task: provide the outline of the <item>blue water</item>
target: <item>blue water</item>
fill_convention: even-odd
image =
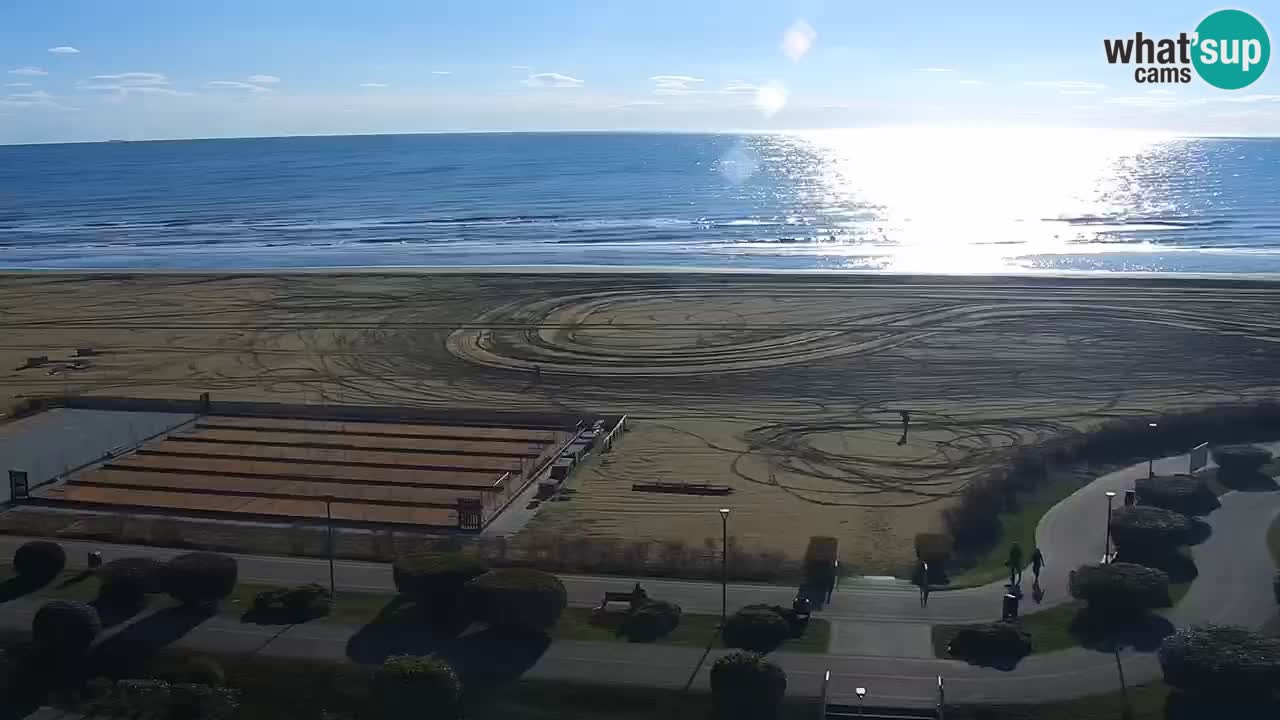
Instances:
[[[477,134],[258,139],[0,147],[0,268],[151,268],[206,269],[376,266],[568,265],[697,267],[737,269],[842,269],[900,272],[1003,272],[1074,271],[1280,273],[1280,139],[1195,139],[1104,133],[916,131],[867,130],[786,135],[600,134]]]

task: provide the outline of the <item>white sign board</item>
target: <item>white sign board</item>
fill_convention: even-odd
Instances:
[[[1190,457],[1189,472],[1193,474],[1205,468],[1208,464],[1209,448],[1208,443],[1204,443],[1191,450]]]

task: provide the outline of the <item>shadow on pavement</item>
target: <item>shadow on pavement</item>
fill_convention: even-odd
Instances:
[[[1205,720],[1269,718],[1280,717],[1280,702],[1240,702],[1220,697],[1208,699],[1174,691],[1167,695],[1164,716],[1165,720]]]
[[[439,654],[453,665],[469,692],[496,689],[513,682],[534,665],[550,645],[551,639],[544,633],[500,628],[487,628],[476,632],[465,634],[457,638]]]
[[[440,652],[470,624],[462,621],[443,623],[428,608],[402,596],[398,596],[385,606],[370,623],[362,627],[348,641],[347,654],[353,661],[363,664],[380,664],[389,656],[399,654],[427,655]]]
[[[1248,474],[1241,474],[1237,473],[1228,475],[1219,472],[1217,479],[1221,484],[1234,490],[1245,492],[1265,492],[1277,490],[1277,482],[1267,474],[1259,471]]]
[[[99,596],[89,604],[98,612],[103,628],[109,628],[120,624],[140,613],[147,606],[147,600],[145,596],[126,600]]]
[[[1175,631],[1174,627],[1165,617],[1152,613],[1146,613],[1129,619],[1119,619],[1087,608],[1077,612],[1068,629],[1084,648],[1106,652],[1115,652],[1129,647],[1142,652],[1155,652],[1163,639]]]
[[[34,592],[46,586],[53,579],[39,580],[34,580],[20,576],[15,576],[0,584],[0,603],[7,602],[24,596]]]
[[[65,580],[57,586],[60,589],[64,589],[80,583],[95,575],[92,570],[83,570],[75,575]]]
[[[187,608],[178,606],[163,609],[142,618],[101,642],[90,652],[89,663],[97,672],[109,676],[116,677],[142,666],[160,650],[186,635],[190,631],[214,615],[214,611],[207,608]]]

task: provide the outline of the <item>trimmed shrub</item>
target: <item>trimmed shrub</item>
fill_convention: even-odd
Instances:
[[[948,646],[948,651],[953,657],[978,660],[1017,660],[1031,653],[1031,636],[1016,623],[1008,622],[996,622],[982,625],[968,626],[957,632]]]
[[[804,557],[804,568],[806,583],[814,587],[824,588],[834,584],[838,549],[838,541],[835,537],[823,536],[811,536]]]
[[[917,559],[929,565],[929,580],[937,581],[945,579],[947,566],[952,557],[954,548],[950,537],[940,533],[921,533],[916,535],[914,544]],[[917,567],[916,571],[917,575],[921,571]],[[925,582],[926,578],[920,578],[921,582]]]
[[[190,606],[214,604],[229,595],[235,588],[239,566],[234,558],[219,553],[203,552],[182,554],[170,560],[165,567],[165,583],[169,594],[184,605]]]
[[[1189,542],[1194,532],[1194,526],[1190,519],[1182,514],[1161,508],[1135,505],[1130,507],[1121,507],[1112,512],[1110,523],[1111,538],[1122,555],[1131,558],[1165,558],[1176,548]]]
[[[678,626],[682,613],[680,606],[674,603],[663,601],[647,602],[632,610],[623,621],[620,631],[632,642],[652,642],[669,634]]]
[[[780,646],[791,634],[790,622],[773,606],[761,605],[747,605],[726,619],[722,634],[725,646],[763,653],[769,652]]]
[[[252,607],[252,612],[271,617],[275,617],[292,622],[302,622],[326,615],[330,612],[332,599],[330,591],[321,585],[312,583],[298,586],[264,591],[256,595]]]
[[[518,568],[492,570],[467,582],[466,590],[471,603],[480,618],[493,626],[520,628],[545,632],[555,625],[566,606],[567,596],[564,586],[555,575],[537,570]]]
[[[211,657],[203,656],[192,656],[170,663],[166,663],[161,671],[156,673],[157,678],[176,684],[195,684],[213,687],[222,687],[225,683],[225,673],[220,663]]]
[[[1227,626],[1206,625],[1178,631],[1164,640],[1159,648],[1158,655],[1166,683],[1188,693],[1224,698],[1249,698],[1266,697],[1280,687],[1280,639],[1266,638],[1242,628]]]
[[[446,607],[456,604],[462,597],[467,582],[488,572],[490,568],[482,558],[456,553],[421,553],[398,557],[393,564],[393,579],[399,592],[412,595],[418,600],[437,607]]]
[[[1168,575],[1163,571],[1131,563],[1116,562],[1108,564],[1082,566],[1069,574],[1069,591],[1073,598],[1087,602],[1090,609],[1109,614],[1128,615],[1159,607],[1166,607],[1170,604]]]
[[[1217,508],[1220,504],[1214,494],[1203,479],[1189,475],[1175,475],[1150,478],[1139,478],[1135,484],[1138,503],[1189,515],[1205,514]]]
[[[370,696],[374,703],[375,716],[387,720],[402,720],[415,717],[458,718],[461,714],[462,687],[458,677],[451,666],[443,660],[428,656],[397,655],[388,658],[372,675]]]
[[[150,558],[136,557],[138,558],[122,558],[106,563],[96,570],[100,583],[99,597],[106,601],[132,604],[141,601],[146,594],[164,591],[164,565]]]
[[[1219,475],[1227,477],[1244,477],[1256,475],[1265,464],[1269,463],[1273,454],[1267,449],[1251,445],[1228,445],[1211,448],[1213,458],[1220,470]]]
[[[57,576],[66,566],[66,554],[59,544],[49,541],[38,540],[25,543],[15,552],[12,562],[14,571],[25,581],[33,583],[45,583]]]
[[[713,703],[713,717],[725,720],[773,720],[779,717],[787,685],[785,672],[759,654],[748,652],[734,652],[717,659],[710,669],[710,681]]]
[[[102,628],[97,611],[91,606],[81,602],[54,600],[44,604],[37,612],[32,621],[32,636],[35,643],[41,648],[57,657],[67,658],[80,656],[87,650]]]

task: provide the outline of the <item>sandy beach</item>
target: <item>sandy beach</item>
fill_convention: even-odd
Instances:
[[[940,513],[973,475],[1000,461],[1003,448],[1120,415],[1272,397],[1280,384],[1280,284],[1203,279],[995,278],[798,275],[593,273],[306,273],[290,274],[0,274],[0,409],[23,397],[61,393],[191,398],[203,391],[223,399],[627,413],[633,427],[613,454],[597,457],[573,477],[573,499],[544,506],[526,531],[676,541],[698,548],[720,533],[716,507],[732,507],[731,532],[744,546],[799,554],[811,534],[840,536],[846,561],[865,571],[895,568],[910,556],[913,534],[940,527]],[[631,482],[650,479],[728,483],[736,491],[727,499],[632,493]],[[56,362],[90,346],[98,353],[80,363],[21,369],[28,357],[46,355]],[[912,414],[907,441],[900,445],[902,409]]]

